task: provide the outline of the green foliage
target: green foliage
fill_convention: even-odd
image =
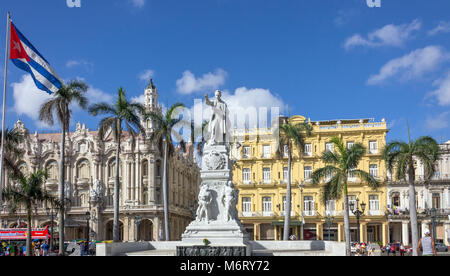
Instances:
[[[86,109],[88,105],[88,100],[85,95],[86,91],[88,90],[88,86],[84,82],[80,81],[70,81],[67,86],[63,84],[62,88],[57,91],[50,100],[44,103],[41,107],[39,113],[39,119],[49,125],[54,125],[54,118],[53,114],[56,114],[58,120],[62,127],[64,127],[64,131],[68,131],[71,117],[71,112],[69,106],[73,103],[75,103],[83,109]]]
[[[89,112],[92,116],[105,115],[109,115],[101,120],[99,123],[98,138],[103,141],[106,138],[105,135],[109,129],[112,129],[114,141],[120,141],[124,127],[130,135],[133,145],[138,134],[145,131],[141,125],[139,116],[143,116],[145,112],[145,108],[142,104],[129,102],[126,97],[124,88],[120,87],[118,91],[118,97],[116,101],[113,105],[106,103],[101,103],[95,104],[89,107]]]
[[[343,194],[348,196],[347,185],[347,181],[349,173],[353,173],[365,182],[375,190],[380,184],[374,177],[365,171],[356,169],[363,156],[365,155],[366,149],[361,143],[355,143],[352,147],[347,148],[339,137],[334,137],[330,140],[336,150],[323,152],[321,158],[324,163],[327,164],[325,167],[315,170],[312,175],[312,185],[318,185],[322,179],[330,178],[325,184],[322,190],[322,200],[325,204],[329,200],[341,198]]]
[[[169,155],[174,152],[175,143],[185,144],[180,134],[172,130],[177,124],[189,127],[191,126],[190,122],[187,122],[178,116],[181,108],[185,108],[185,105],[181,103],[176,103],[167,110],[165,114],[163,114],[156,112],[149,112],[144,114],[144,121],[151,120],[155,122],[156,127],[154,131],[151,135],[149,141],[158,145],[161,145],[163,140],[165,140],[169,149]]]
[[[47,172],[39,170],[27,176],[23,175],[16,180],[16,185],[12,185],[3,189],[2,199],[6,202],[11,213],[15,213],[18,207],[24,206],[28,209],[39,204],[43,202],[50,202],[53,206],[57,206],[61,205],[57,199],[53,196],[48,193],[43,186],[48,176]]]
[[[435,167],[434,165],[439,156],[439,147],[437,142],[432,138],[428,136],[424,136],[414,141],[410,139],[409,144],[401,141],[395,141],[388,143],[382,151],[383,157],[386,163],[387,170],[391,173],[395,170],[395,175],[396,179],[401,180],[405,179],[409,172],[407,171],[411,168],[414,172],[414,161],[417,160],[421,161],[425,168],[425,178],[428,179],[432,177],[435,172]]]

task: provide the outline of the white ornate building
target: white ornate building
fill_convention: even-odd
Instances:
[[[78,122],[75,131],[66,138],[66,197],[69,201],[66,213],[66,240],[84,239],[86,235],[86,211],[91,213],[90,227],[92,240],[112,240],[113,206],[113,191],[115,171],[115,154],[116,144],[108,134],[105,142],[100,141],[96,131],[91,131]],[[120,238],[125,241],[142,240],[160,240],[163,234],[162,175],[163,154],[157,145],[145,141],[140,137],[133,148],[129,134],[123,133],[120,158]],[[193,146],[188,144],[188,152],[183,154],[178,147],[168,163],[168,174],[171,232],[172,239],[178,240],[188,224],[194,219],[192,211],[196,203],[200,179],[199,170],[193,156]],[[44,187],[56,196],[58,193],[61,133],[43,134],[38,133],[30,134],[22,122],[18,121],[14,127],[26,135],[26,141],[21,146],[26,152],[18,164],[22,170],[28,172],[46,168],[50,176]],[[144,94],[146,109],[161,112],[156,88],[151,81]],[[1,211],[1,227],[16,227],[18,220],[26,218],[24,209],[12,217],[4,207]],[[41,227],[50,225],[50,217],[42,206],[37,206],[38,215],[35,216],[32,227]],[[153,130],[154,123],[150,121],[143,123],[148,136]],[[4,185],[12,185],[11,181],[5,178]],[[58,224],[55,216],[54,224]]]
[[[450,244],[450,141],[440,145],[441,155],[436,165],[436,172],[434,177],[428,181],[424,181],[424,166],[419,162],[417,163],[416,176],[416,202],[418,210],[419,235],[420,237],[425,229],[432,231],[432,226],[429,212],[431,208],[435,208],[439,219],[436,230],[437,241],[445,243],[448,247]],[[409,206],[408,183],[404,181],[389,181],[387,186],[388,206],[387,215],[389,223],[389,236],[391,242],[401,242],[408,245],[411,241],[410,221],[408,212]]]

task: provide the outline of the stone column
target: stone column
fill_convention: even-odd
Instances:
[[[383,222],[381,228],[382,226],[382,241],[383,245],[387,245],[389,242],[389,223],[387,222]]]
[[[131,185],[132,187],[131,178],[131,163],[130,161],[126,161],[126,184],[127,190],[126,188],[127,193],[126,198],[127,200],[131,200],[132,194],[132,190]]]
[[[277,240],[278,240],[278,228],[275,224],[274,229],[274,239]]]
[[[316,239],[319,240],[324,240],[323,237],[323,224],[322,222],[318,222],[317,224],[316,222]]]
[[[403,221],[402,224],[402,242],[404,246],[410,245],[409,244],[409,222],[407,221]]]
[[[135,199],[140,203],[138,204],[142,205],[141,192],[141,173],[140,175],[141,167],[141,161],[139,153],[137,156],[137,160],[135,162],[135,177],[134,175],[135,183],[135,188],[136,186],[135,195]]]
[[[345,241],[344,240],[343,236],[344,234],[344,224],[342,223],[338,223],[338,240],[336,241],[341,242]]]
[[[255,242],[257,240],[259,240],[260,236],[260,227],[261,223],[255,223],[254,226],[254,238]]]
[[[131,233],[130,225],[132,221],[131,220],[128,216],[124,216],[123,219],[123,241],[125,242],[130,241],[130,231]]]
[[[148,196],[149,202],[145,202],[144,205],[153,204],[155,204],[155,185],[156,177],[158,172],[156,172],[156,166],[155,164],[156,162],[157,161],[152,158],[149,158],[149,163],[148,161],[149,167],[148,171],[149,171],[147,179],[148,181]]]
[[[367,242],[367,223],[365,222],[361,222],[360,225],[360,241],[363,242]]]
[[[153,226],[153,239],[156,241],[160,241],[159,233],[162,228],[160,224],[161,224],[159,217],[155,216],[153,222],[154,222],[152,226]]]

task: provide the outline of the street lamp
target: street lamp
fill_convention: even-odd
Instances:
[[[359,203],[359,199],[357,197],[356,202],[356,208],[357,209],[353,210],[355,206],[353,202],[350,203],[350,209],[351,209],[353,214],[356,216],[357,220],[357,240],[359,244],[360,242],[360,217],[364,214],[366,206],[366,205],[363,201],[360,205]],[[361,208],[361,210],[359,210],[359,209],[359,204]]]
[[[91,215],[89,211],[87,211],[85,215],[85,217],[87,224],[86,239],[86,240],[89,245],[89,240],[90,240],[89,236],[90,230],[90,223]]]
[[[305,186],[304,181],[305,183],[304,179],[298,186],[300,190],[300,205],[301,223],[301,228],[300,239],[303,240],[304,238],[304,223],[303,208],[304,204],[303,203],[303,190]]]
[[[50,229],[50,242],[49,246],[50,252],[53,252],[53,245],[54,227],[54,212],[53,205],[50,209],[47,205],[46,207],[46,214],[49,215],[50,215],[51,224]]]
[[[437,209],[435,208],[431,208],[431,210],[429,212],[430,218],[431,218],[433,234],[433,239],[436,244],[436,231],[437,225],[440,221],[440,219],[437,213]]]
[[[136,241],[139,241],[139,226],[142,220],[142,216],[138,215],[137,215],[133,218],[135,219],[136,229]]]
[[[330,242],[331,238],[330,233],[330,229],[333,223],[334,219],[334,217],[330,215],[326,215],[324,218],[326,223],[328,227],[328,239]]]

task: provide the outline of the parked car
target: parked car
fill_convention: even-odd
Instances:
[[[435,245],[437,253],[438,252],[448,252],[448,248],[445,244],[441,243],[436,243]]]

